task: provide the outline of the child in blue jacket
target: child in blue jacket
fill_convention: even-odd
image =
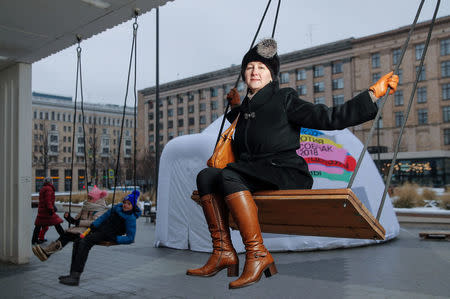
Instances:
[[[107,241],[119,244],[129,244],[134,242],[136,230],[136,220],[141,214],[141,209],[137,206],[137,202],[140,192],[136,190],[124,198],[122,203],[115,205],[90,225],[90,233],[74,242],[73,246],[71,267],[70,270],[70,275],[59,277],[59,282],[63,284],[77,286],[79,283],[80,276],[84,269],[85,264],[87,260],[90,249],[95,245],[103,241]]]

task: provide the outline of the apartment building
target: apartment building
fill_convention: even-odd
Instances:
[[[84,129],[86,133],[86,138],[83,132],[83,117],[80,103],[77,103],[77,112],[74,123],[74,102],[71,97],[67,97],[33,92],[32,97],[33,124],[32,157],[32,173],[33,177],[32,190],[37,193],[42,185],[43,177],[52,176],[57,191],[64,192],[70,191],[72,175],[71,171],[73,154],[73,191],[83,190],[86,185],[86,176],[90,184],[96,184],[105,188],[110,187],[113,183],[119,147],[119,140],[123,111],[123,106],[107,104],[105,105],[88,103],[84,103]],[[131,180],[132,171],[131,166],[134,130],[134,109],[126,107],[120,158],[120,165],[119,182],[126,180]],[[84,152],[85,145],[87,150],[87,177],[86,172]]]
[[[302,99],[315,103],[320,103],[331,106],[343,103],[375,82],[384,74],[394,69],[400,57],[402,45],[406,39],[410,26],[405,27],[361,38],[352,38],[280,55],[281,69],[279,81],[281,86],[294,88]],[[393,185],[406,181],[412,181],[431,186],[442,186],[450,184],[450,16],[437,19],[436,21],[417,89],[401,143],[393,178]],[[139,91],[139,122],[143,136],[140,141],[142,147],[149,146],[150,150],[154,150],[156,141],[156,119],[160,121],[159,130],[161,147],[176,136],[200,132],[223,113],[226,102],[225,96],[234,84],[240,70],[239,65],[160,85],[159,115],[156,116],[155,87],[147,88]],[[395,145],[398,139],[400,127],[406,115],[406,111],[421,57],[423,52],[430,21],[417,24],[399,70],[400,84],[394,96],[390,96],[385,106],[376,133],[370,144],[369,151],[377,162],[381,173],[386,174],[392,158]],[[371,122],[350,129],[363,143],[372,124]],[[245,96],[245,85],[241,82],[238,87],[241,96]]]

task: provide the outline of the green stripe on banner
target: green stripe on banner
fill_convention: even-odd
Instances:
[[[353,172],[344,171],[344,173],[342,174],[333,174],[322,171],[312,171],[310,172],[313,177],[324,178],[335,181],[341,181],[348,182]]]

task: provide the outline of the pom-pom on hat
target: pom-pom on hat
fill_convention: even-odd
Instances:
[[[89,191],[88,195],[92,198],[91,201],[94,202],[107,196],[107,192],[98,188],[95,185],[91,191]]]
[[[135,207],[138,199],[140,195],[140,192],[138,190],[134,190],[131,194],[128,194],[128,195],[124,197],[123,201],[128,200],[132,204],[133,208]]]
[[[273,81],[277,81],[279,72],[280,66],[279,58],[277,54],[277,44],[275,40],[271,38],[267,38],[262,40],[255,46],[247,52],[243,58],[241,65],[241,74],[243,79],[245,80],[245,70],[248,63],[253,61],[257,61],[261,62],[267,66],[271,73]]]

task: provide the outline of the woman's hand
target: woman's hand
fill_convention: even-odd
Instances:
[[[391,88],[389,94],[393,94],[396,90],[399,81],[399,77],[397,75],[393,75],[393,72],[390,72],[382,77],[373,85],[368,89],[373,92],[373,94],[377,99],[384,96],[386,94],[388,86]]]
[[[240,104],[240,96],[236,88],[232,88],[228,93],[226,97],[229,103],[232,108]]]

